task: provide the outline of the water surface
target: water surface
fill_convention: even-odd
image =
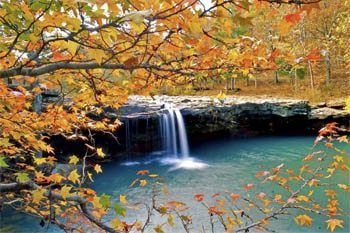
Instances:
[[[191,147],[191,157],[196,158],[196,162],[208,165],[200,167],[202,169],[178,169],[172,164],[164,163],[164,155],[158,154],[146,155],[144,159],[113,162],[103,165],[103,174],[95,177],[95,181],[92,186],[101,194],[105,193],[118,200],[120,194],[126,194],[130,203],[137,202],[149,203],[150,199],[150,189],[137,187],[128,188],[132,181],[138,177],[135,173],[139,170],[147,169],[164,177],[167,187],[170,191],[170,195],[158,197],[162,200],[177,200],[187,203],[190,207],[189,213],[193,218],[193,232],[197,232],[203,228],[210,233],[209,218],[204,207],[194,200],[193,196],[198,193],[203,193],[207,197],[217,192],[232,192],[244,194],[242,187],[248,183],[254,183],[257,189],[261,185],[255,177],[256,171],[265,170],[283,163],[290,168],[295,168],[299,166],[302,159],[310,152],[314,137],[296,137],[264,137],[244,139],[234,139],[230,138],[205,143]],[[40,220],[35,220],[31,217],[10,214],[12,216],[2,216],[2,221],[8,232],[46,232],[39,225]],[[326,232],[325,218],[321,216],[309,215],[314,218],[313,226],[309,228],[297,226],[290,217],[284,217],[271,224],[277,232]],[[135,211],[129,210],[126,221],[144,220],[145,216],[144,211]],[[350,197],[343,194],[342,199],[342,208],[350,210]],[[156,215],[148,228],[149,232],[153,232],[154,225],[165,220]],[[350,232],[349,218],[343,217],[345,223],[342,229],[338,228],[338,232]],[[166,228],[166,232],[185,232],[178,225],[173,228]],[[268,184],[264,191],[269,194],[273,194],[276,187]],[[340,182],[347,183],[348,173],[338,178]],[[215,232],[224,232],[218,224]],[[51,227],[48,232],[57,232],[57,228]],[[324,199],[323,194],[315,193],[319,197]],[[116,217],[111,215],[106,218]],[[350,148],[346,148],[349,152]]]

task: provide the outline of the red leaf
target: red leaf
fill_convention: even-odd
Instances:
[[[313,61],[317,61],[321,60],[321,56],[319,50],[317,49],[313,49],[305,58],[306,60]]]
[[[196,194],[195,196],[194,194],[194,199],[199,202],[203,201],[204,197],[204,195],[202,194]]]
[[[280,50],[278,49],[274,49],[271,54],[269,60],[271,61],[275,60],[276,57],[280,54]]]
[[[294,24],[298,23],[301,19],[301,17],[299,13],[293,13],[291,14],[285,15],[284,17],[285,21],[289,22],[293,24]]]
[[[249,190],[253,188],[254,188],[254,184],[253,184],[250,183],[246,185],[245,184],[244,189]]]
[[[219,191],[218,193],[213,194],[211,197],[214,198],[220,195]]]

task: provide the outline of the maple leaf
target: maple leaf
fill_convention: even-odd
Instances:
[[[249,190],[253,188],[254,188],[254,184],[248,183],[250,184],[245,185],[244,188],[245,189],[248,191]]]
[[[158,224],[154,229],[155,232],[158,233],[165,233],[162,228],[162,225]]]
[[[264,199],[262,198],[266,197],[266,194],[263,192],[261,192],[255,196],[259,199]]]
[[[20,172],[18,173],[14,173],[16,177],[16,180],[21,183],[23,183],[29,181],[30,179],[27,173]]]
[[[53,156],[48,156],[46,159],[47,163],[51,165],[54,165],[54,162],[58,160]]]
[[[314,186],[318,186],[319,182],[319,180],[315,179],[311,179],[308,183],[308,184],[310,187]]]
[[[270,172],[268,171],[258,171],[255,176],[257,177],[257,178],[266,176],[270,174]]]
[[[307,196],[301,195],[297,197],[296,200],[300,202],[303,202],[301,201],[305,202],[309,202],[310,200]]]
[[[333,198],[336,196],[336,192],[333,190],[326,190],[324,191],[326,196]]]
[[[230,196],[233,201],[237,201],[240,197],[240,194],[232,193],[231,192]]]
[[[94,169],[96,172],[97,173],[102,173],[102,170],[100,165],[98,164],[97,163],[94,167]]]
[[[285,21],[289,22],[290,23],[294,24],[298,23],[301,19],[300,13],[294,13],[290,14],[284,16]]]
[[[167,220],[168,225],[172,227],[174,227],[175,223],[174,225],[174,218],[172,214],[169,214]]]
[[[141,188],[142,187],[146,186],[148,182],[145,180],[139,180],[140,184]]]
[[[110,223],[113,228],[117,230],[122,229],[124,226],[122,222],[117,218],[113,218],[115,219],[112,219],[111,223]]]
[[[39,204],[42,199],[44,198],[44,194],[46,190],[44,188],[40,187],[38,189],[34,190],[30,193],[32,193],[32,202],[36,204]]]
[[[3,156],[0,156],[0,168],[9,167],[9,166],[4,160]]]
[[[138,170],[136,174],[138,175],[142,175],[149,174],[149,170],[139,170],[139,172]]]
[[[299,215],[294,219],[297,224],[300,225],[304,225],[310,227],[312,224],[312,220],[313,222],[312,218],[307,215]]]
[[[57,183],[61,183],[62,180],[65,180],[65,176],[64,178],[61,174],[57,173],[53,173],[55,174],[51,174],[48,178],[49,180],[54,181],[52,182],[59,184]]]
[[[117,203],[113,206],[113,208],[114,210],[117,215],[120,215],[124,217],[126,216],[126,209]]]
[[[79,158],[77,156],[73,155],[69,157],[69,164],[74,164],[75,165],[79,162]]]
[[[103,207],[105,208],[109,208],[110,204],[110,196],[105,194],[102,194],[100,198],[100,202]]]
[[[342,136],[336,139],[340,142],[349,143],[349,140],[345,134],[344,136]]]
[[[87,171],[87,176],[91,182],[94,182],[92,175],[92,173],[88,172]]]
[[[202,194],[196,194],[195,196],[194,194],[194,199],[199,202],[203,201],[204,197],[204,195]]]
[[[96,151],[97,155],[102,158],[106,157],[105,156],[105,154],[102,149],[102,148],[97,148]]]
[[[124,204],[127,204],[128,202],[126,198],[126,195],[120,195],[119,198],[120,202]]]
[[[342,156],[336,155],[337,156],[333,156],[334,160],[336,160],[338,163],[343,162],[344,162],[344,158]]]
[[[340,227],[343,228],[343,220],[335,219],[330,219],[326,221],[327,225],[327,229],[330,229],[331,233],[332,232],[334,231],[336,227]]]
[[[38,164],[36,165],[41,165],[45,163],[47,163],[46,158],[42,158],[34,157],[33,160],[34,158],[34,163]]]
[[[77,169],[73,169],[75,170],[71,171],[67,178],[74,183],[80,183],[79,178],[80,178],[80,174],[79,176]]]
[[[63,199],[66,199],[70,194],[70,190],[73,188],[66,185],[65,185],[61,188],[60,193]]]
[[[92,202],[94,208],[97,209],[101,209],[102,208],[102,204],[100,202],[100,197],[96,196],[94,196]]]
[[[275,203],[276,202],[280,202],[282,199],[282,195],[278,194],[276,194],[274,198]]]
[[[314,49],[310,51],[310,52],[306,57],[305,55],[305,59],[309,60],[310,61],[317,61],[321,60],[321,56],[319,51],[318,49]]]

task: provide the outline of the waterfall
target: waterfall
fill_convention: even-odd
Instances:
[[[127,166],[132,166],[151,163],[158,160],[162,165],[170,165],[172,166],[169,171],[180,169],[202,169],[207,167],[208,165],[193,157],[190,157],[188,142],[185,124],[183,117],[179,109],[165,103],[165,107],[159,116],[158,129],[160,140],[162,147],[162,157],[145,161],[146,162],[132,161],[127,161],[121,164]],[[132,145],[132,135],[138,135],[138,120],[133,121],[133,118],[125,118],[125,129],[126,151],[130,152]],[[146,119],[146,134],[148,134],[148,129],[151,123]],[[159,151],[155,154],[159,155]]]
[[[189,149],[186,130],[183,118],[179,109],[170,106],[166,106],[166,108],[161,118],[160,119],[162,127],[161,126],[162,131],[161,133],[162,137],[163,149],[169,154],[175,157],[185,158],[189,158]]]
[[[175,114],[177,122],[180,146],[181,157],[186,158],[189,156],[189,148],[188,143],[187,134],[183,118],[179,110],[178,109],[174,109]]]

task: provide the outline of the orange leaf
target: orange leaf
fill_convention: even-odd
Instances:
[[[299,215],[294,219],[297,224],[300,225],[311,226],[312,224],[312,220],[313,222],[312,218],[307,215]]]
[[[284,20],[290,23],[294,24],[298,23],[301,19],[300,13],[291,13],[293,14],[289,14],[284,16]]]
[[[305,58],[306,60],[313,61],[317,61],[321,60],[321,56],[319,51],[317,50],[319,49],[313,49]]]
[[[140,170],[135,174],[140,175],[144,175],[149,174],[149,170]]]
[[[334,231],[336,227],[340,227],[343,228],[343,220],[335,219],[330,219],[326,221],[327,223],[327,229],[330,229],[331,233],[332,232]]]
[[[194,194],[194,199],[199,202],[203,201],[204,197],[204,195],[202,194],[196,194],[195,196]]]

